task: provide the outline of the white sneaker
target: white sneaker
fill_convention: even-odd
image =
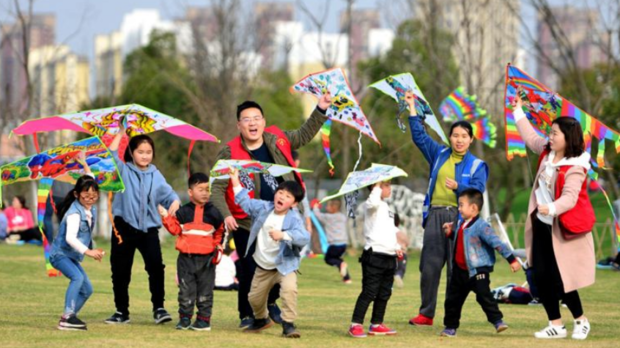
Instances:
[[[590,329],[590,325],[588,320],[586,319],[582,319],[584,320],[574,320],[574,327],[572,337],[572,339],[582,340],[586,339],[589,333]]]
[[[533,335],[537,338],[542,339],[549,339],[566,338],[567,336],[567,331],[565,327],[566,326],[556,326],[549,322],[549,326],[548,326],[542,330],[537,332]]]

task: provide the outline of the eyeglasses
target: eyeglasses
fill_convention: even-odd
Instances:
[[[265,117],[263,116],[253,116],[255,117],[242,118],[238,121],[244,124],[248,124],[253,121],[256,122],[262,121],[261,120]]]
[[[85,199],[83,200],[88,200],[92,201],[93,200],[97,200],[99,197],[99,193],[94,193],[92,194],[80,194],[80,198]]]

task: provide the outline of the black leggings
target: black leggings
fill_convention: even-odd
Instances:
[[[532,252],[534,271],[534,277],[540,298],[550,321],[559,319],[561,318],[560,307],[560,299],[569,308],[574,318],[578,318],[583,315],[583,311],[579,295],[576,290],[566,293],[564,291],[564,287],[558,267],[553,247],[551,226],[540,221],[534,214],[532,221],[533,223],[533,248]]]

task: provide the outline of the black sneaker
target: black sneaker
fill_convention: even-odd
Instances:
[[[268,304],[268,308],[269,316],[276,324],[282,324],[283,320],[281,316],[281,311],[279,307],[278,307],[276,303],[271,303],[273,304]]]
[[[85,323],[79,319],[76,315],[73,314],[67,317],[63,316],[62,316],[59,322],[58,327],[59,330],[87,330],[86,323]]]
[[[272,326],[273,326],[273,320],[272,322],[269,318],[266,318],[262,319],[254,319],[254,320],[253,324],[244,330],[243,332],[248,333],[257,333],[266,329]]]
[[[191,330],[200,331],[210,331],[211,329],[210,322],[209,318],[198,317],[195,321],[191,326],[190,328]]]
[[[300,334],[297,330],[296,326],[292,323],[291,323],[284,321],[282,322],[283,330],[283,336],[287,338],[300,338]]]
[[[105,320],[106,325],[107,324],[126,324],[130,322],[129,316],[117,311],[112,316]]]
[[[154,320],[156,324],[160,324],[171,321],[172,319],[169,313],[163,308],[159,308],[153,312],[153,314]]]
[[[176,326],[176,329],[179,330],[186,330],[190,328],[191,326],[191,317],[181,317],[180,320]]]
[[[249,317],[244,317],[240,322],[239,328],[244,329],[245,329],[253,325],[254,321],[254,319],[255,318],[247,316]]]

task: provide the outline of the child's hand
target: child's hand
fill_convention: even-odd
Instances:
[[[444,223],[442,227],[443,227],[444,233],[448,236],[452,233],[452,229],[453,223],[451,222],[447,222],[449,223]]]
[[[405,101],[409,107],[410,113],[411,116],[415,116],[417,115],[415,107],[415,97],[413,91],[406,91],[405,94]]]
[[[282,231],[278,230],[272,230],[269,232],[269,236],[275,241],[279,241],[283,239],[284,234]]]
[[[396,251],[396,255],[399,260],[402,260],[404,256],[404,253],[402,249],[397,249]]]
[[[101,261],[103,256],[105,255],[105,252],[101,249],[90,249],[85,252],[85,255],[90,257],[98,261]]]
[[[240,183],[239,176],[239,172],[236,168],[231,166],[230,168],[229,166],[229,174],[233,187],[237,187],[241,185]]]
[[[168,214],[168,212],[162,205],[158,205],[157,207],[158,211],[162,218],[167,218]]]
[[[83,151],[78,152],[77,156],[76,157],[76,161],[81,164],[85,162],[86,156],[85,151],[81,150]]]
[[[310,203],[311,208],[319,207],[320,209],[320,202],[317,198],[313,199]]]
[[[510,264],[510,267],[513,273],[518,272],[520,269],[521,271],[521,264],[516,260]]]
[[[168,214],[174,216],[179,209],[180,207],[180,201],[175,200],[170,206],[168,210]]]

